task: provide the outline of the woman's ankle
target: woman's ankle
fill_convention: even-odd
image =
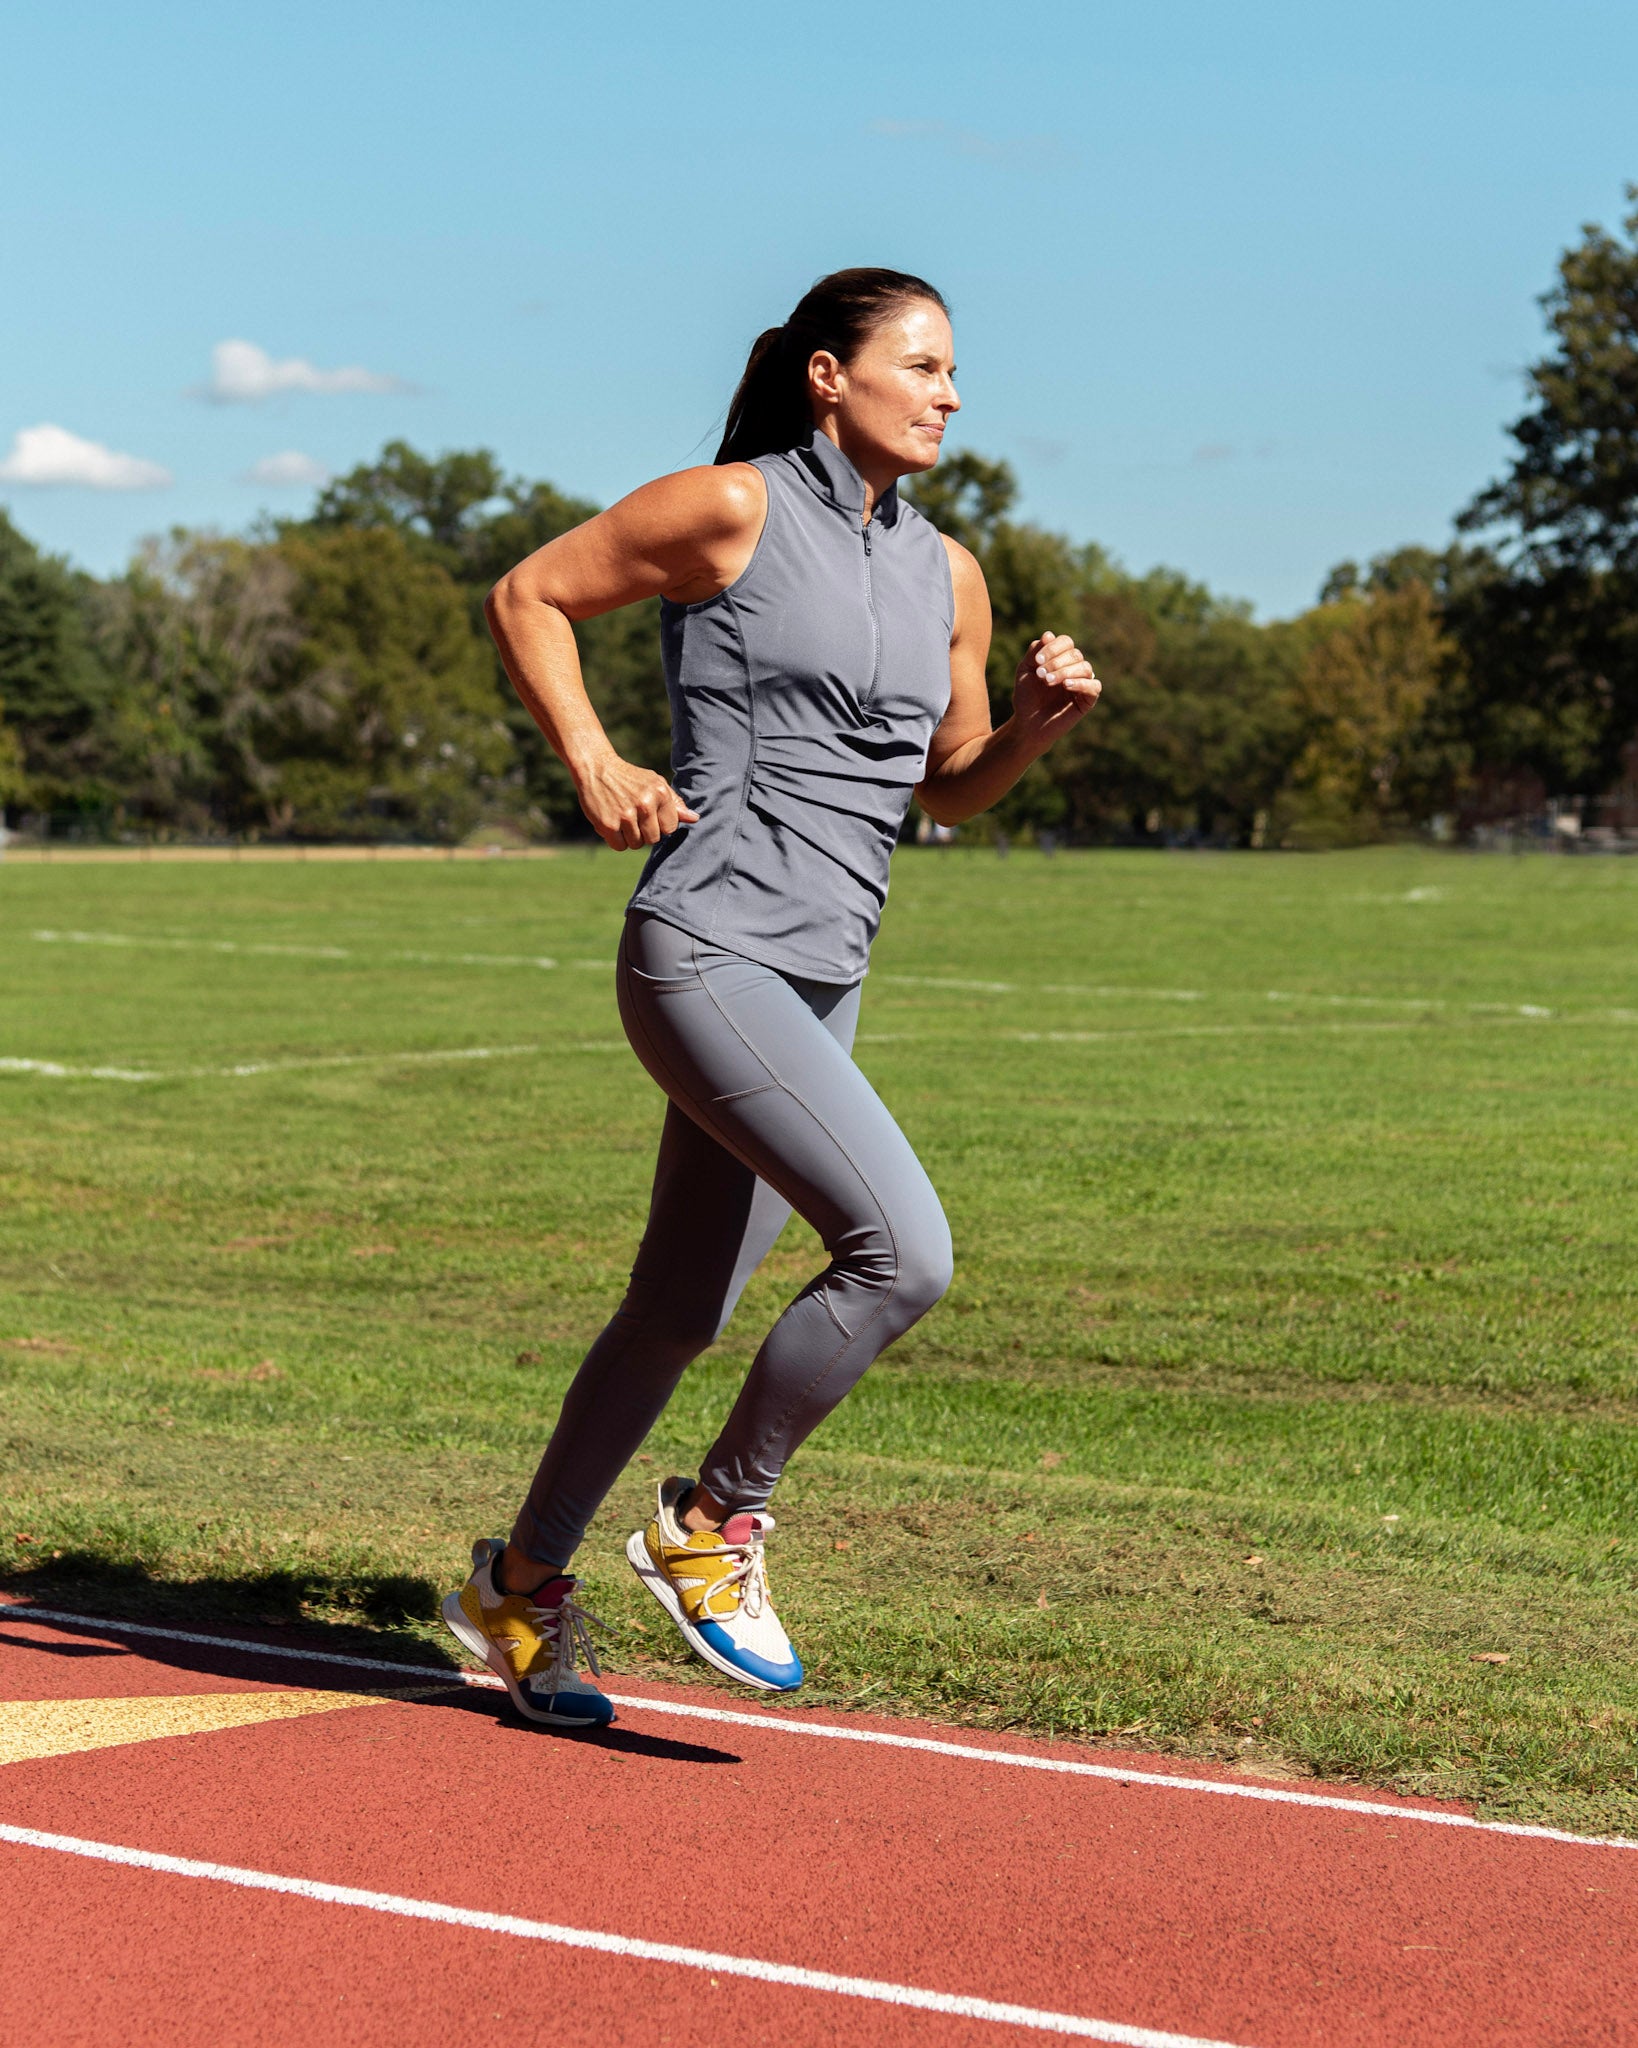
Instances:
[[[695,1484],[688,1493],[680,1497],[673,1512],[678,1525],[686,1532],[701,1530],[719,1531],[732,1510],[720,1502],[701,1484]]]
[[[522,1552],[515,1544],[508,1542],[504,1550],[490,1560],[491,1581],[496,1591],[504,1595],[529,1596],[552,1579],[567,1576],[566,1566],[546,1565]]]

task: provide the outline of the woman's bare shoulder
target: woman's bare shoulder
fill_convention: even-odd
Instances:
[[[987,618],[989,611],[987,585],[980,562],[970,550],[947,534],[941,532],[940,537],[947,554],[956,606],[958,630],[965,617]]]
[[[767,486],[759,470],[747,461],[717,465],[699,465],[664,475],[644,484],[610,507],[610,513],[636,525],[688,532],[714,540],[729,541],[745,530],[759,530],[764,515]]]
[[[975,577],[982,583],[983,575],[981,567],[975,555],[961,543],[940,530],[939,536],[948,556],[953,577],[968,579]]]

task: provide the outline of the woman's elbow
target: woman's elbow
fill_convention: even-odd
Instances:
[[[516,640],[535,600],[513,570],[504,575],[491,587],[483,602],[483,614],[492,639],[503,649]]]
[[[936,825],[951,826],[965,822],[970,813],[947,798],[931,792],[926,787],[918,787],[915,793],[920,808]]]

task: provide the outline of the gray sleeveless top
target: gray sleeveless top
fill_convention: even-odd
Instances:
[[[864,483],[848,457],[817,428],[806,445],[755,459],[767,486],[767,518],[749,565],[728,589],[695,605],[661,602],[662,652],[673,725],[671,781],[701,821],[679,829],[654,847],[630,903],[700,938],[801,977],[848,984],[863,977],[886,897],[890,856],[949,698],[954,599],[947,553],[937,530],[890,487],[863,525]]]

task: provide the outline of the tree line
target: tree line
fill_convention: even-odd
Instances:
[[[996,613],[989,679],[1000,719],[1021,647],[1042,628],[1073,632],[1107,684],[1101,709],[1029,773],[993,815],[993,827],[1101,841],[1321,846],[1366,842],[1448,820],[1456,832],[1537,810],[1546,796],[1581,795],[1638,824],[1638,209],[1614,232],[1586,226],[1542,300],[1550,339],[1532,370],[1507,472],[1461,512],[1445,548],[1406,547],[1332,570],[1312,607],[1293,619],[1258,624],[1248,607],[1168,569],[1133,576],[1094,543],[1078,543],[1015,517],[1016,483],[1006,463],[961,452],[905,488],[924,512],[981,559]],[[456,842],[487,822],[546,837],[584,831],[567,776],[515,700],[483,627],[483,595],[506,568],[598,509],[547,484],[508,476],[487,450],[429,457],[398,441],[322,490],[309,517],[270,523],[244,539],[181,529],[144,545],[123,576],[98,581],[41,552],[0,512],[0,799],[12,824],[34,815],[96,834]],[[587,686],[616,748],[662,766],[669,742],[655,603],[645,603],[577,626]]]

